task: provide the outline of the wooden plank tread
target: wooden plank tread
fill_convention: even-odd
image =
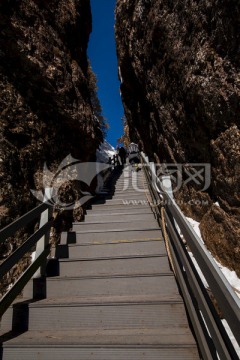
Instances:
[[[4,348],[11,346],[11,347],[16,346],[20,347],[42,345],[42,346],[51,345],[69,346],[73,345],[81,347],[81,345],[111,345],[120,346],[129,345],[134,347],[139,346],[143,347],[144,345],[158,347],[158,348],[165,347],[171,347],[175,348],[179,346],[183,348],[190,348],[194,345],[194,341],[189,330],[185,325],[181,327],[164,327],[164,329],[113,329],[109,330],[105,329],[97,330],[99,329],[92,329],[80,330],[82,329],[63,331],[53,331],[55,332],[44,330],[34,331],[30,331],[4,343]]]

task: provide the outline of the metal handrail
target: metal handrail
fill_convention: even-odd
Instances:
[[[0,275],[1,277],[5,275],[16,263],[22,259],[24,255],[30,251],[32,247],[36,244],[41,237],[45,235],[48,230],[50,230],[51,224],[52,226],[52,221],[49,221],[39,229],[32,235],[18,248],[9,256],[6,259],[1,265],[0,263]]]
[[[9,307],[13,302],[32,277],[37,270],[42,264],[44,262],[48,255],[50,250],[50,246],[48,244],[48,247],[42,253],[25,271],[11,288],[2,298],[0,301],[0,319],[2,316]]]
[[[164,187],[163,182],[157,177],[154,164],[149,162],[148,157],[143,153],[141,154],[152,195],[156,203],[164,202],[166,211],[166,218],[169,235],[172,245],[172,250],[176,252],[178,261],[182,262],[181,266],[188,278],[190,288],[198,302],[198,306],[203,315],[209,331],[211,334],[214,344],[219,355],[223,359],[231,359],[238,358],[234,349],[223,327],[221,322],[216,314],[215,309],[211,306],[206,294],[202,298],[203,284],[199,285],[200,279],[196,279],[196,272],[190,270],[195,266],[190,264],[191,260],[181,252],[181,248],[180,244],[182,244],[177,227],[179,227],[197,262],[208,283],[215,298],[237,341],[240,343],[240,301],[234,292],[232,288],[204,246],[199,238],[185,218],[172,196]],[[209,354],[203,358],[209,359]],[[159,213],[157,205],[155,210]],[[211,307],[210,312],[208,307]]]
[[[4,276],[8,272],[23,258],[25,254],[31,251],[34,245],[36,245],[35,259],[32,263],[19,278],[0,300],[0,318],[22,290],[31,278],[41,278],[45,276],[45,270],[48,256],[50,252],[49,239],[50,234],[50,229],[53,223],[53,219],[49,218],[51,217],[50,207],[47,202],[50,197],[49,190],[45,189],[46,192],[44,198],[44,202],[39,205],[11,223],[1,230],[0,231],[0,243],[2,243],[15,234],[17,230],[27,226],[33,220],[40,216],[41,216],[39,229],[33,234],[18,248],[0,264],[0,276]],[[104,183],[109,175],[109,171],[107,171],[103,179]],[[41,290],[38,290],[37,296],[44,296],[44,289],[41,295]],[[116,158],[114,158],[114,167],[116,164]]]
[[[33,220],[39,216],[42,212],[48,208],[48,205],[45,203],[43,203],[31,210],[2,229],[0,231],[0,243],[4,242],[7,238],[11,236],[18,230],[23,227],[27,225]]]
[[[15,232],[21,228],[26,226],[33,220],[41,215],[40,226],[38,230],[33,234],[18,248],[9,256],[4,261],[0,266],[0,276],[4,276],[8,272],[23,258],[25,254],[31,251],[34,245],[36,245],[36,251],[37,255],[35,260],[32,263],[0,300],[0,318],[16,298],[31,278],[40,267],[41,269],[39,276],[45,273],[45,266],[47,257],[50,251],[49,240],[49,235],[53,220],[50,216],[49,205],[45,203],[43,203],[36,207],[10,224],[0,231],[0,244],[9,237],[15,234]]]

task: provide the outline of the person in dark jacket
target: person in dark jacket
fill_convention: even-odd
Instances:
[[[126,157],[127,153],[124,147],[122,146],[121,146],[118,152],[119,157],[120,157],[122,167],[123,165],[124,167],[124,165],[126,162]]]

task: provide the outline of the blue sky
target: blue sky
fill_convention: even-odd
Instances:
[[[93,27],[88,48],[88,55],[90,59],[91,65],[98,79],[98,94],[104,115],[107,119],[110,126],[107,136],[107,141],[110,142],[115,148],[117,139],[121,136],[123,131],[121,118],[123,115],[123,109],[119,89],[118,71],[114,33],[114,11],[116,0],[90,0],[92,9]]]

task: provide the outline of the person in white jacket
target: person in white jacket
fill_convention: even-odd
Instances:
[[[138,169],[138,165],[140,162],[139,149],[138,145],[132,142],[128,147],[128,158],[129,162],[131,165],[136,167],[136,171]]]

